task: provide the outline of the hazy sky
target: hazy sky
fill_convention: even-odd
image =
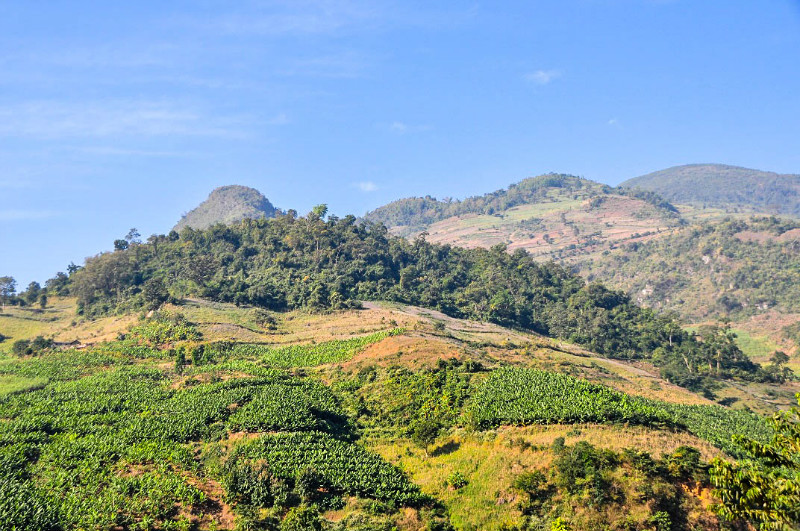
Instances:
[[[495,190],[526,177],[553,171],[576,174],[611,184],[650,171],[690,162],[720,162],[788,173],[800,173],[800,2],[792,0],[583,0],[463,2],[357,1],[60,1],[0,0],[0,275],[11,274],[23,285],[34,279],[42,282],[67,265],[107,249],[133,226],[145,236],[164,232],[220,184],[246,184],[260,189],[276,206],[306,212],[315,204],[328,203],[333,214],[359,214],[391,200],[408,195],[467,196]]]

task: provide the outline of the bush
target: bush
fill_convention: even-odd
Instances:
[[[315,507],[301,506],[296,508],[291,509],[281,524],[280,531],[321,531],[323,528],[319,512]]]
[[[30,340],[18,340],[13,343],[12,347],[12,351],[14,355],[19,356],[29,355],[33,352],[30,347]]]
[[[468,485],[470,483],[463,474],[459,471],[455,471],[449,475],[447,479],[447,484],[455,490],[459,490]]]

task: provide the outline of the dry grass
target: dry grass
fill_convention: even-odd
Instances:
[[[210,341],[223,340],[234,340],[242,342],[257,342],[281,345],[347,339],[356,335],[364,335],[394,327],[413,327],[416,319],[408,315],[388,309],[375,308],[368,310],[351,310],[323,313],[310,313],[302,311],[294,311],[282,313],[270,313],[277,321],[274,331],[257,323],[258,309],[251,307],[238,307],[232,304],[218,303],[196,299],[192,299],[179,306],[168,306],[168,310],[183,313],[188,320],[196,324],[206,340]]]
[[[655,457],[673,451],[682,444],[697,447],[706,460],[721,455],[719,451],[704,441],[688,434],[632,426],[590,425],[564,425],[532,426],[523,428],[505,427],[496,431],[473,435],[460,432],[439,440],[430,450],[430,456],[406,440],[384,441],[370,441],[369,447],[408,473],[415,483],[419,484],[424,492],[444,501],[449,508],[453,524],[458,529],[471,528],[484,530],[497,528],[502,524],[513,524],[522,516],[517,507],[518,495],[511,486],[515,477],[524,471],[547,468],[552,455],[548,449],[557,437],[565,437],[567,444],[586,441],[598,447],[619,450],[630,447],[646,451]],[[447,479],[453,472],[461,472],[470,483],[458,492],[447,485]]]
[[[585,197],[551,191],[547,199],[536,203],[514,207],[494,215],[468,215],[451,217],[433,224],[426,229],[432,242],[450,244],[470,248],[507,244],[510,251],[519,248],[525,249],[534,256],[545,259],[558,252],[562,258],[575,257],[602,251],[624,241],[643,241],[669,232],[675,224],[674,220],[664,217],[662,212],[644,201],[624,196],[606,196],[601,204],[593,206],[591,200]]]
[[[6,307],[5,312],[0,313],[0,333],[10,338],[0,344],[0,353],[10,353],[13,342],[20,339],[31,339],[39,335],[61,342],[77,341],[90,344],[113,340],[120,333],[127,331],[136,320],[134,315],[106,317],[94,320],[88,320],[76,315],[76,299],[71,297],[51,297],[47,308],[43,310],[32,308]]]

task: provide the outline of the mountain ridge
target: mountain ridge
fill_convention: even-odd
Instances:
[[[675,166],[630,179],[621,183],[620,187],[628,189],[640,189],[654,192],[675,203],[721,207],[729,211],[735,211],[743,209],[762,213],[800,216],[800,174],[782,174],[730,165],[705,163]]]

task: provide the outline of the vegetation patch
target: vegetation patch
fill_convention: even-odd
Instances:
[[[759,416],[745,411],[736,411],[725,407],[675,404],[626,395],[601,385],[591,383],[571,376],[532,369],[503,368],[493,372],[475,393],[467,409],[467,417],[474,425],[484,428],[506,424],[522,425],[540,423],[579,422],[624,422],[659,427],[671,427],[685,429],[733,455],[739,454],[740,449],[731,440],[733,435],[744,431],[761,440],[767,441],[771,434],[769,427]]]
[[[240,356],[259,358],[267,365],[278,367],[310,367],[324,364],[341,362],[348,360],[363,349],[388,337],[399,335],[405,331],[401,328],[396,328],[391,330],[383,331],[368,335],[344,340],[336,340],[310,345],[293,345],[275,348],[270,346],[255,344],[237,344],[232,347],[232,354]]]

